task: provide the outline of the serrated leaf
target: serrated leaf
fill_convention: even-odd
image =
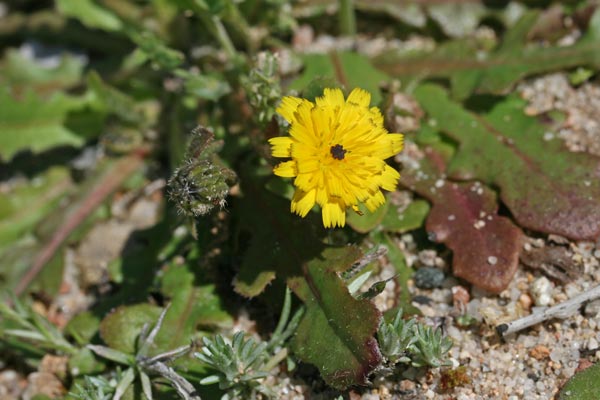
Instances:
[[[20,88],[33,87],[38,93],[48,93],[60,89],[69,88],[78,83],[81,79],[84,63],[83,59],[68,53],[62,55],[57,65],[51,67],[44,65],[29,57],[24,56],[22,51],[15,49],[8,49],[0,66],[0,84]]]
[[[539,15],[538,11],[531,11],[525,14],[515,26],[508,30],[502,42],[495,51],[482,56],[473,40],[460,40],[443,45],[431,52],[407,55],[387,53],[377,58],[373,63],[381,70],[394,77],[405,79],[417,77],[421,79],[429,77],[449,78],[451,82],[453,98],[464,99],[472,93],[487,93],[502,94],[508,92],[516,82],[525,77],[540,73],[581,66],[600,67],[600,9],[595,12],[590,22],[588,30],[578,42],[571,46],[554,46],[526,45],[527,34],[534,25]]]
[[[78,135],[64,126],[65,117],[69,112],[80,109],[86,104],[81,98],[68,96],[62,93],[57,93],[47,99],[41,99],[31,91],[24,92],[22,98],[16,99],[4,88],[0,93],[0,145],[0,157],[9,161],[17,151],[28,149],[36,153],[59,145],[81,146],[85,141]]]
[[[425,147],[425,155],[417,169],[405,168],[401,177],[401,184],[415,191],[432,202],[433,206],[427,218],[426,229],[433,241],[445,243],[453,252],[452,264],[454,275],[463,278],[474,285],[498,294],[507,287],[517,269],[522,236],[521,230],[507,218],[497,215],[498,206],[494,192],[485,186],[472,183],[454,183],[443,178],[446,167],[446,159],[430,147]]]
[[[374,68],[367,58],[359,54],[351,52],[341,52],[327,55],[319,54],[308,54],[303,57],[305,69],[301,76],[290,84],[290,89],[303,90],[314,80],[318,78],[324,78],[333,79],[344,86],[348,90],[357,87],[367,90],[372,96],[371,104],[377,105],[382,99],[380,88],[381,83],[389,80],[389,76]]]
[[[123,22],[114,14],[105,8],[98,5],[92,0],[56,0],[56,6],[60,12],[67,16],[78,19],[87,27],[101,29],[108,31],[120,31],[123,27]]]
[[[572,376],[562,388],[558,396],[558,400],[594,400],[598,398],[598,394],[600,391],[600,364],[598,363],[581,371]]]
[[[448,167],[448,176],[462,180],[479,179],[500,188],[500,198],[521,226],[537,231],[556,234],[576,240],[597,239],[600,235],[600,158],[583,153],[569,153],[560,141],[547,141],[543,139],[545,129],[535,118],[527,116],[523,113],[525,102],[517,96],[511,96],[499,103],[484,117],[469,112],[448,98],[446,91],[436,85],[423,85],[416,90],[415,95],[425,110],[443,132],[460,143],[457,153]]]
[[[129,306],[121,306],[105,317],[100,324],[100,335],[104,342],[111,348],[127,354],[136,354],[136,343],[144,325],[148,324],[149,330],[155,324],[161,312],[161,308],[153,305],[143,303]]]
[[[318,367],[322,376],[328,384],[341,390],[351,385],[366,385],[368,374],[381,362],[381,355],[374,335],[378,328],[381,314],[369,300],[356,300],[349,292],[344,282],[334,271],[346,269],[351,265],[348,258],[338,249],[324,254],[321,260],[315,260],[309,263],[305,270],[305,277],[291,280],[290,286],[306,305],[306,311],[291,342],[292,349],[297,357]]]

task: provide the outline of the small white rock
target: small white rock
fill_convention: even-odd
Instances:
[[[537,306],[548,306],[552,301],[552,294],[551,296],[552,288],[552,283],[545,277],[540,277],[533,282],[531,290],[532,295]]]

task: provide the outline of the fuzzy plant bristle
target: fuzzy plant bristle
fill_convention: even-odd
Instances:
[[[226,204],[226,200],[230,187],[235,183],[236,177],[235,173],[229,169],[219,164],[219,160],[216,154],[223,146],[223,141],[214,141],[214,134],[209,130],[203,127],[199,127],[194,130],[186,152],[183,164],[175,170],[168,183],[170,200],[174,202],[181,213],[188,216],[197,217],[207,215],[216,207],[222,208]]]

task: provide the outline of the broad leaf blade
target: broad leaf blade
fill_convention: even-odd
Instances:
[[[223,310],[220,298],[215,293],[214,285],[205,285],[199,286],[193,285],[196,279],[186,263],[181,266],[171,265],[164,273],[161,280],[161,292],[169,298],[170,306],[164,320],[164,326],[170,327],[160,332],[156,339],[157,351],[167,351],[189,343],[195,336],[198,326],[209,327],[220,327],[225,328],[232,326],[232,318]]]
[[[514,95],[500,103],[484,118],[467,111],[451,100],[443,89],[434,85],[422,85],[415,93],[422,106],[441,130],[460,143],[459,150],[449,167],[449,176],[459,179],[480,179],[487,183],[497,185],[500,189],[500,197],[520,225],[533,230],[561,235],[576,240],[595,239],[600,236],[600,159],[589,154],[568,152],[559,141],[544,141],[543,136],[545,130],[536,119],[523,114],[524,101]]]
[[[325,255],[323,260],[316,261],[309,263],[305,270],[305,279],[293,279],[289,285],[304,302],[307,308],[291,344],[296,355],[301,359],[317,366],[326,382],[336,388],[345,388],[351,385],[366,384],[368,375],[381,361],[381,355],[374,334],[377,329],[381,315],[375,306],[368,300],[358,300],[351,296],[345,284],[337,274],[329,268],[343,269],[349,266],[348,262],[343,262],[338,250],[338,261],[332,261],[330,253]]]
[[[577,373],[569,379],[567,383],[563,387],[558,395],[558,400],[593,400],[598,398],[598,394],[600,391],[600,364],[596,364]]]
[[[32,91],[26,92],[21,99],[16,99],[4,88],[0,93],[0,148],[0,157],[9,161],[17,151],[29,149],[33,152],[39,152],[55,146],[63,145],[80,146],[85,142],[82,138],[64,126],[66,115],[71,111],[79,109],[85,104],[82,99],[58,93],[47,99],[38,98]]]
[[[138,337],[142,330],[143,326],[147,324],[150,330],[156,322],[161,312],[160,307],[155,306],[148,304],[142,303],[129,306],[121,306],[105,317],[100,324],[100,335],[105,343],[111,348],[127,354],[135,354],[137,349],[136,344]]]
[[[234,281],[234,289],[243,296],[253,297],[261,293],[270,282],[277,276],[281,279],[302,275],[302,265],[320,255],[324,247],[319,237],[324,233],[319,218],[312,212],[304,219],[290,212],[290,204],[288,200],[279,197],[265,189],[265,178],[247,173],[241,180],[244,198],[232,201],[232,208],[239,220],[238,231],[238,247],[245,248],[239,271]]]

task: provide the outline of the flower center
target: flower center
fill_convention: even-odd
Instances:
[[[333,146],[331,146],[330,150],[332,157],[338,160],[343,160],[347,151],[348,150],[345,150],[341,144],[337,144]]]

